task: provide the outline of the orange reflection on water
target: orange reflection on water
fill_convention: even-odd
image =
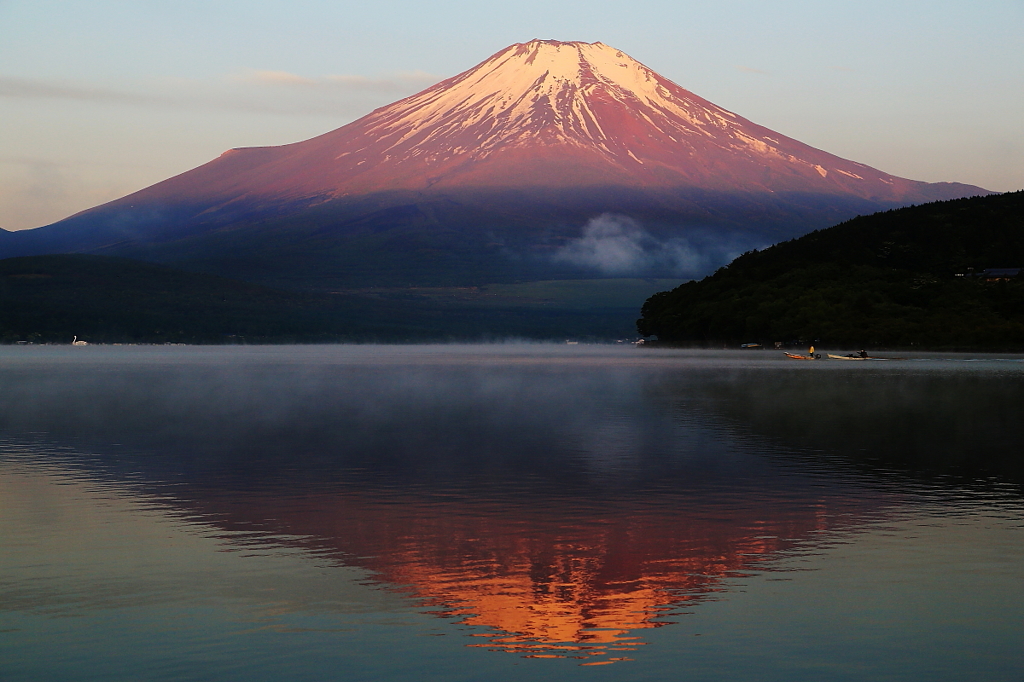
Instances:
[[[787,509],[773,509],[771,518],[752,511],[757,506],[702,511],[624,502],[600,509],[580,510],[578,502],[532,504],[524,502],[497,504],[458,498],[425,499],[408,496],[381,498],[360,492],[287,500],[262,500],[249,511],[269,512],[276,531],[308,538],[302,542],[342,552],[346,563],[373,570],[382,582],[417,598],[434,614],[486,630],[470,635],[481,640],[468,645],[534,657],[570,657],[600,663],[630,659],[622,653],[635,651],[645,644],[638,631],[672,624],[666,619],[689,604],[726,589],[722,579],[742,573],[817,530],[825,529],[838,501],[810,500]],[[236,507],[231,518],[253,529],[244,511]]]

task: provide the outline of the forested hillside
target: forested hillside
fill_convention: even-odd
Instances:
[[[760,251],[746,253],[708,277],[653,295],[643,306],[638,332],[671,344],[699,345],[751,342],[814,342],[836,346],[1024,349],[1024,277],[983,276],[985,269],[1024,267],[1024,193],[1020,192],[932,203],[860,217]]]

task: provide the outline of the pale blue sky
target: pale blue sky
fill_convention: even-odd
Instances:
[[[1002,191],[1024,188],[1024,0],[930,1],[867,0],[670,2],[661,0],[492,2],[379,0],[370,2],[198,0],[0,0],[0,228],[37,227],[200,165],[231,147],[290,143],[334,129],[380,106],[470,67],[509,44],[536,38],[600,41],[620,49],[693,92],[758,123],[828,151],[907,178],[966,182]]]

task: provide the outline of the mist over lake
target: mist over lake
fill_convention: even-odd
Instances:
[[[623,345],[496,344],[468,346],[0,347],[0,678],[7,680],[517,680],[521,679],[1018,680],[1024,663],[1024,504],[1022,500],[1024,357],[1007,355],[912,354],[899,361],[796,363],[770,352],[652,350]]]

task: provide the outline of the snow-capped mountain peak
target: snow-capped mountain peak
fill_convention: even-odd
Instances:
[[[421,146],[438,145],[451,153],[465,152],[480,159],[498,147],[538,142],[576,144],[599,147],[610,153],[629,153],[618,121],[625,113],[662,134],[670,143],[694,135],[712,137],[735,123],[736,116],[687,92],[624,53],[601,43],[566,42],[536,40],[508,47],[472,69],[371,115],[367,122],[375,132],[393,143],[386,151],[397,149],[410,140]],[[617,116],[609,116],[609,109],[619,109]]]
[[[330,166],[319,177],[335,185],[318,189],[336,196],[378,188],[422,189],[428,186],[518,184],[624,184],[634,186],[692,186],[719,190],[824,192],[883,198],[899,195],[901,179],[826,153],[755,124],[684,89],[623,52],[601,43],[534,40],[509,46],[469,70],[376,111],[334,132],[291,147],[288,154],[330,153]],[[545,156],[553,161],[546,169],[541,161]],[[529,172],[511,167],[527,163]]]
[[[291,145],[231,150],[209,164],[143,191],[155,197],[201,196],[203,202],[320,200],[394,191],[434,192],[449,189],[583,188],[626,187],[647,191],[711,190],[717,192],[827,194],[896,202],[957,193],[959,189],[927,191],[924,183],[905,180],[822,151],[758,125],[693,94],[618,49],[599,43],[534,40],[509,46],[470,69],[321,136]]]
[[[666,272],[667,263],[689,263],[687,273],[723,264],[730,254],[797,235],[863,213],[897,205],[987,193],[977,186],[909,181],[830,154],[756,124],[695,95],[613,47],[598,43],[535,40],[507,47],[471,69],[318,137],[285,146],[233,149],[202,166],[50,226],[9,235],[0,232],[0,255],[89,252],[207,264],[210,271],[261,278],[274,271],[288,287],[301,280],[317,288],[371,282],[469,282],[561,278],[581,263],[554,256],[574,243],[584,250],[611,243],[632,253],[643,250],[644,273]],[[594,220],[606,215],[619,227],[595,237]]]

